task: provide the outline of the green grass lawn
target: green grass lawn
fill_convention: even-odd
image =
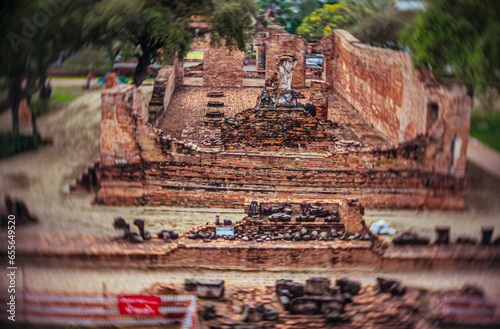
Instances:
[[[74,86],[58,86],[54,87],[51,98],[51,102],[60,103],[70,102],[78,98],[87,92],[87,90],[83,89],[82,90],[82,85],[76,85]]]
[[[86,77],[82,76],[51,76],[52,79],[57,80],[78,80],[85,81],[86,79]]]
[[[470,135],[475,138],[494,149],[500,152],[500,111],[492,111],[485,114],[484,112],[477,110],[473,110],[471,113],[471,120]]]

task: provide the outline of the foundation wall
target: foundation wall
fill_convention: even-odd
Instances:
[[[462,195],[465,185],[465,178],[424,170],[426,163],[438,163],[432,159],[427,160],[430,153],[425,137],[393,147],[369,148],[344,146],[326,151],[315,152],[293,152],[276,144],[273,150],[247,150],[237,149],[225,151],[204,148],[172,138],[145,121],[147,114],[142,93],[132,87],[119,87],[103,92],[101,187],[96,199],[97,203],[115,205],[120,204],[227,207],[236,208],[243,207],[246,198],[250,195],[296,200],[306,199],[317,200],[332,198],[356,198],[368,208],[451,209],[463,209]],[[449,123],[449,129],[461,130],[461,125]],[[438,98],[442,95],[438,89],[434,95]],[[459,96],[455,102],[463,100]],[[448,106],[452,109],[453,101]]]
[[[365,268],[384,271],[461,270],[500,270],[500,255],[498,248],[466,245],[442,245],[389,247],[386,251],[375,251],[371,241],[338,241],[328,242],[249,243],[220,240],[205,243],[199,240],[191,240],[182,238],[176,243],[166,244],[162,241],[152,240],[148,243],[154,247],[147,246],[147,250],[128,244],[118,245],[113,240],[113,246],[104,241],[91,250],[81,250],[77,247],[62,250],[33,248],[29,250],[19,250],[19,264],[40,265],[52,265],[63,264],[70,267],[99,268],[174,268],[186,267],[201,268],[216,268],[222,270],[266,270],[270,268],[277,270],[296,270],[316,268],[346,269]]]

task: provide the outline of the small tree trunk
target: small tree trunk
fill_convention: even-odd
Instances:
[[[21,97],[22,99],[20,84],[17,84],[17,80],[11,88],[11,97],[12,103],[11,101],[12,121],[12,130],[15,134],[19,134],[19,108],[21,101]]]
[[[139,57],[139,59],[133,78],[133,84],[139,87],[148,76],[148,69],[150,64],[151,58],[150,53],[144,52],[144,54],[143,55]]]
[[[41,142],[41,138],[37,130],[36,119],[36,114],[32,112],[31,115],[32,127],[32,131],[33,137],[35,141],[36,146],[38,146]]]

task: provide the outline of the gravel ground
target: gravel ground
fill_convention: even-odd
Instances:
[[[377,272],[366,269],[341,269],[317,270],[302,269],[295,271],[274,271],[270,269],[266,271],[223,271],[215,269],[194,269],[190,268],[153,270],[149,269],[95,269],[52,267],[43,267],[23,266],[22,273],[23,277],[18,278],[18,282],[22,282],[28,289],[41,289],[71,291],[102,292],[104,285],[109,292],[134,294],[140,292],[156,283],[160,282],[182,286],[186,278],[214,280],[223,279],[229,286],[244,287],[274,285],[276,280],[285,278],[304,283],[308,278],[320,276],[329,278],[333,282],[337,279],[345,276],[362,281],[363,285],[375,284],[377,275],[387,275],[391,277],[401,279],[405,285],[430,290],[453,289],[460,289],[465,283],[479,285],[485,288],[487,296],[500,300],[500,286],[499,281],[500,271],[479,271],[472,269],[465,271],[448,271],[444,270],[434,271],[400,272]],[[6,281],[3,277],[0,281]]]

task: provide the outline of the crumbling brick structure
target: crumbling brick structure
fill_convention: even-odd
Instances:
[[[314,45],[308,45],[300,38],[283,34],[271,35],[266,45],[267,63],[277,63],[278,52],[290,52],[299,59],[291,84],[302,88],[305,79],[305,66],[300,66],[307,50],[324,53],[323,81],[312,81],[310,89],[303,89],[309,100],[317,103],[317,114],[315,118],[300,109],[270,109],[220,108],[222,112],[230,115],[204,124],[211,135],[183,139],[189,133],[172,136],[171,132],[152,128],[151,113],[143,104],[141,93],[129,87],[107,91],[103,95],[101,186],[96,202],[106,204],[135,204],[242,207],[250,194],[290,200],[326,200],[332,198],[355,198],[368,208],[460,209],[464,207],[462,195],[465,188],[465,154],[468,142],[470,107],[470,98],[463,93],[449,91],[424,74],[414,70],[407,54],[363,45],[345,31],[337,31]],[[252,91],[257,99],[258,93],[253,89],[233,88],[229,94]],[[217,65],[228,64],[235,61],[222,54]],[[164,104],[164,116],[168,121],[170,107]],[[184,130],[191,132],[197,123],[192,121]],[[215,61],[216,57],[209,55],[206,61]],[[302,123],[291,127],[290,122]]]
[[[265,61],[266,79],[269,79],[276,71],[279,58],[284,54],[294,54],[297,58],[297,63],[292,80],[291,88],[304,88],[306,80],[306,53],[308,49],[308,43],[303,39],[295,35],[287,34],[273,34],[259,42],[265,43]]]

